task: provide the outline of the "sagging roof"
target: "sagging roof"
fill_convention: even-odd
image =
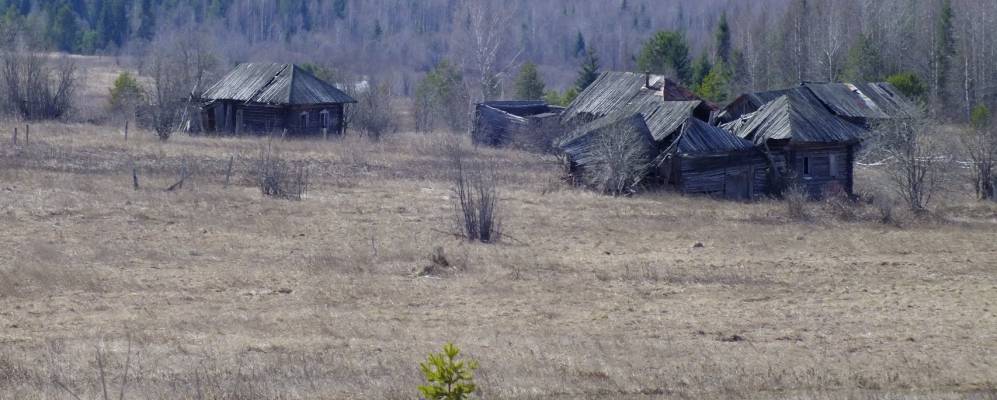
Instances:
[[[882,82],[864,83],[820,83],[806,82],[797,87],[772,91],[745,94],[740,96],[723,109],[717,120],[727,123],[759,109],[763,105],[785,94],[794,93],[802,95],[813,95],[829,110],[835,115],[863,122],[874,120],[908,117],[915,108],[891,84]]]
[[[755,113],[742,117],[743,121],[736,121],[723,125],[738,137],[752,141],[755,145],[761,145],[770,140],[786,140],[796,143],[845,143],[858,141],[866,129],[831,113],[817,97],[808,91],[791,91],[764,105]]]
[[[558,114],[564,110],[564,107],[550,106],[547,102],[540,100],[527,100],[525,101],[492,101],[477,103],[475,107],[486,107],[498,110],[505,113],[520,117],[537,116],[546,116],[549,114]]]
[[[261,63],[242,63],[206,90],[201,97],[206,100],[228,100],[275,105],[291,105],[355,103],[355,100],[332,85],[321,80],[310,73],[293,64]]]
[[[681,154],[695,154],[718,153],[753,149],[754,145],[748,140],[742,139],[723,129],[704,122],[696,118],[689,117],[682,123],[682,127],[678,135],[672,143],[669,150],[673,149]]]
[[[659,102],[666,101],[703,101],[690,91],[660,75],[650,75],[627,72],[619,72],[612,71],[603,73],[583,91],[577,97],[562,114],[562,121],[568,123],[577,117],[585,114],[589,118],[600,118],[619,110],[639,97],[655,97]]]
[[[646,125],[655,141],[661,141],[674,134],[689,117],[693,116],[695,110],[704,104],[700,101],[663,101],[659,98],[651,96],[643,96],[638,98],[623,108],[623,112],[639,113],[644,117]]]
[[[581,127],[573,133],[560,141],[557,145],[577,165],[584,166],[598,161],[595,154],[591,150],[596,140],[607,135],[621,135],[626,131],[632,132],[639,148],[652,153],[654,148],[654,140],[645,122],[645,118],[640,113],[615,112]]]

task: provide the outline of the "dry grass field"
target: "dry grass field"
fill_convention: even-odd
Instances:
[[[413,399],[421,378],[416,364],[447,341],[454,341],[482,365],[477,375],[482,399],[646,399],[671,398],[830,399],[995,399],[997,390],[997,207],[958,197],[941,201],[935,218],[902,217],[901,226],[879,224],[870,206],[857,206],[858,219],[843,222],[813,203],[809,221],[789,220],[781,202],[737,203],[659,193],[613,199],[564,186],[555,160],[513,151],[474,149],[472,154],[499,174],[504,241],[497,244],[471,244],[455,238],[445,145],[451,135],[396,134],[376,143],[350,137],[324,143],[293,141],[276,143],[283,157],[309,166],[311,185],[302,202],[264,198],[253,184],[253,165],[264,139],[177,137],[163,144],[147,133],[133,133],[126,143],[116,128],[53,123],[32,126],[31,144],[0,142],[0,399],[100,399],[103,386],[127,399]],[[454,268],[429,276],[418,276],[439,246]],[[194,173],[179,191],[166,192],[183,164]],[[231,186],[223,187],[229,158],[234,159]],[[140,189],[132,189],[132,167],[138,172]]]

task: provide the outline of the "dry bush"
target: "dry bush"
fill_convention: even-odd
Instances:
[[[76,64],[68,59],[61,59],[55,62],[49,57],[43,54],[13,49],[0,52],[0,65],[2,77],[5,110],[16,114],[25,120],[34,120],[57,119],[65,116],[71,109],[76,90],[78,86]]]
[[[790,178],[782,193],[782,198],[785,203],[788,217],[795,220],[802,220],[808,218],[806,207],[809,197],[806,187],[794,179]]]
[[[390,102],[391,97],[390,88],[387,84],[379,84],[370,86],[367,90],[361,92],[353,89],[352,85],[348,92],[358,103],[346,106],[346,124],[353,127],[368,137],[375,140],[379,139],[385,134],[397,131],[396,116],[392,113]]]
[[[493,243],[499,241],[501,237],[501,220],[498,214],[498,199],[497,182],[495,176],[482,165],[469,160],[460,142],[451,143],[448,150],[452,171],[454,202],[453,207],[458,233],[468,240],[486,243]]]
[[[280,156],[278,152],[269,141],[266,146],[261,148],[255,169],[257,184],[264,196],[290,200],[300,201],[308,186],[308,172],[306,167],[302,165],[292,167],[289,163]]]
[[[624,127],[599,134],[593,140],[584,156],[588,161],[583,174],[583,178],[587,185],[600,192],[614,196],[631,195],[639,190],[651,167],[651,155],[648,147],[644,142],[641,132],[631,127]]]
[[[852,221],[857,219],[858,215],[855,203],[841,185],[833,185],[824,191],[824,199],[823,204],[825,209],[833,216],[837,219],[845,221]]]

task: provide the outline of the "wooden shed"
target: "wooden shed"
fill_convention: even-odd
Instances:
[[[294,64],[258,63],[243,63],[208,88],[201,97],[201,118],[202,126],[206,132],[230,133],[234,134],[284,132],[293,136],[317,136],[343,133],[346,127],[344,116],[344,105],[357,102],[345,93]]]
[[[702,194],[736,200],[747,200],[759,198],[769,193],[769,176],[770,166],[764,153],[747,140],[741,139],[722,129],[708,124],[695,118],[690,117],[684,121],[680,130],[670,139],[670,143],[655,160],[657,178],[685,194]]]
[[[841,189],[849,194],[853,193],[853,173],[855,152],[866,129],[832,113],[815,95],[808,91],[791,91],[765,104],[755,112],[742,117],[723,126],[739,137],[748,140],[765,150],[777,176],[786,179],[793,179],[804,187],[813,198],[819,198],[828,191]]]
[[[471,131],[472,141],[477,144],[500,147],[505,146],[544,152],[551,149],[552,141],[563,133],[559,119],[563,108],[550,105],[543,101],[493,101],[476,104]]]

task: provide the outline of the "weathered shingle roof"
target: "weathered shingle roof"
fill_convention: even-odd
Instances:
[[[725,107],[718,117],[721,122],[730,122],[748,113],[756,111],[763,105],[783,95],[794,93],[805,96],[813,95],[829,110],[835,115],[859,121],[866,121],[893,118],[903,118],[909,116],[915,108],[889,83],[812,83],[808,82],[794,88],[745,94],[740,96]]]
[[[648,75],[629,72],[618,72],[612,71],[603,73],[578,96],[567,108],[562,115],[562,121],[568,123],[580,116],[585,116],[590,119],[599,118],[620,110],[626,105],[634,102],[640,98],[654,97],[660,102],[667,101],[686,101],[701,100],[689,91],[659,75]]]
[[[207,100],[226,100],[279,105],[295,105],[341,103],[355,103],[355,100],[330,84],[323,81],[294,64],[258,63],[242,63],[206,90],[202,97]]]
[[[740,138],[725,130],[701,121],[696,118],[688,117],[683,124],[680,132],[670,147],[676,150],[681,154],[695,154],[718,153],[751,149],[753,145],[750,141]]]
[[[685,121],[693,115],[693,111],[703,103],[699,101],[671,101],[667,102],[663,101],[659,98],[642,98],[636,103],[628,105],[624,110],[640,113],[644,118],[650,132],[655,141],[661,141],[674,134],[682,125]]]
[[[637,113],[616,112],[585,125],[581,127],[572,134],[560,141],[557,145],[576,165],[585,166],[597,161],[593,159],[592,146],[599,138],[605,135],[620,135],[624,131],[629,131],[637,133],[640,146],[650,154],[654,148],[654,141],[642,115]]]
[[[806,83],[805,88],[810,90],[818,99],[836,115],[849,118],[876,119],[885,119],[889,117],[877,104],[854,85],[845,83]]]
[[[728,124],[724,127],[737,129],[732,132],[739,137],[760,145],[769,140],[788,140],[792,142],[823,143],[851,142],[859,140],[865,130],[861,127],[833,114],[809,91],[792,91],[762,106],[757,112],[744,117],[744,121]]]

